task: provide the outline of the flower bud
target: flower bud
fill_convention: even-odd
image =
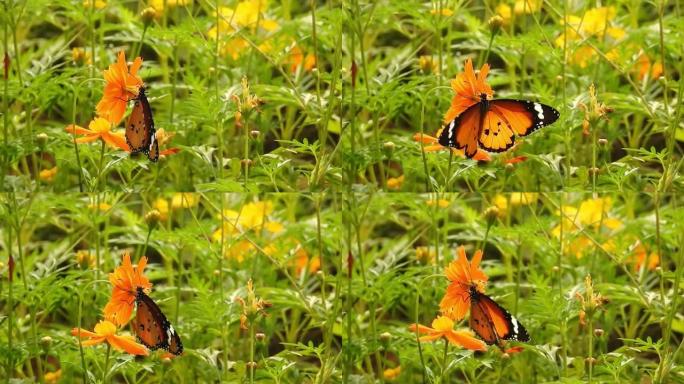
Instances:
[[[504,23],[504,18],[499,15],[495,15],[488,20],[488,24],[491,32],[493,33],[497,33]]]
[[[255,334],[255,337],[256,341],[261,342],[263,342],[265,340],[266,336],[264,333],[259,332]]]
[[[49,336],[45,336],[40,339],[40,344],[44,351],[47,351],[50,347],[52,343],[53,339]]]
[[[40,133],[36,135],[36,140],[38,144],[41,148],[44,148],[49,138],[47,134],[45,133]]]
[[[151,227],[155,227],[161,219],[161,214],[158,209],[153,209],[147,213],[144,218],[147,224]]]
[[[387,344],[392,339],[392,335],[388,332],[384,332],[379,335],[379,337],[380,341],[384,344]]]
[[[250,168],[252,164],[253,163],[251,159],[242,159],[240,162],[242,167],[246,169]]]
[[[253,139],[258,139],[260,135],[260,131],[256,130],[252,130],[251,132],[250,130],[250,137]]]
[[[594,335],[597,337],[602,337],[604,333],[604,330],[600,328],[596,328],[594,331]]]
[[[498,218],[500,213],[500,209],[496,206],[490,206],[484,211],[484,215],[489,225],[490,225]]]
[[[585,360],[585,363],[592,365],[595,365],[597,361],[595,358],[591,357],[587,357]]]
[[[599,138],[598,140],[598,144],[603,146],[607,145],[608,141],[607,139],[603,138]]]
[[[146,7],[140,14],[140,16],[145,26],[149,26],[154,20],[157,16],[157,14],[156,10],[152,7]]]
[[[253,361],[251,361],[246,363],[246,367],[250,369],[256,369],[257,367],[257,363]]]

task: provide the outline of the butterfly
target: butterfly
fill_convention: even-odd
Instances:
[[[529,335],[523,325],[513,316],[506,310],[488,296],[479,292],[475,286],[471,286],[469,293],[471,302],[470,315],[470,326],[487,344],[491,345],[495,344],[502,348],[503,340],[514,340],[524,342],[529,341]]]
[[[132,153],[137,153],[141,152],[147,155],[149,160],[153,162],[157,162],[159,155],[159,145],[156,139],[156,132],[151,108],[145,92],[145,87],[140,86],[138,96],[134,98],[135,101],[133,109],[126,124],[125,136]]]
[[[183,351],[183,346],[180,338],[159,307],[143,290],[144,289],[138,286],[136,294],[136,302],[137,306],[136,315],[133,325],[134,329],[139,341],[151,350],[163,349],[175,355],[180,355]]]
[[[503,152],[514,146],[515,136],[526,136],[540,128],[554,123],[560,116],[559,112],[554,108],[544,104],[525,100],[505,99],[488,100],[487,95],[483,93],[480,97],[480,101],[469,107],[448,124],[442,131],[438,140],[439,144],[445,147],[451,147],[463,150],[468,158],[472,158],[477,152],[478,146],[489,152]]]

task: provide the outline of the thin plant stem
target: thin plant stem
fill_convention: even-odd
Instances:
[[[111,346],[108,342],[107,345],[107,349],[106,353],[105,362],[103,370],[102,382],[105,383],[107,382],[107,375],[108,371],[110,354],[111,350]]]

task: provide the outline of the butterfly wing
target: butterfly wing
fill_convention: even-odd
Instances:
[[[164,349],[179,356],[183,350],[182,344],[179,337],[157,304],[139,288],[136,297],[137,309],[134,324],[134,329],[139,341],[151,350]]]
[[[554,123],[560,116],[559,112],[554,108],[544,104],[525,100],[507,99],[497,99],[489,102],[489,110],[497,115],[499,119],[503,120],[514,133],[520,136],[526,136],[540,128]]]
[[[152,148],[155,132],[154,123],[151,108],[145,93],[145,89],[141,87],[138,95],[135,99],[134,106],[126,125],[125,136],[132,153],[142,152],[147,154]]]
[[[560,116],[558,111],[547,105],[530,101],[511,99],[496,99],[498,100],[481,101],[468,108],[447,125],[440,135],[439,140],[440,145],[454,148],[463,149],[467,157],[471,158],[476,154],[478,145],[489,152],[502,152],[511,148],[515,142],[515,135],[526,136],[540,128],[554,123]]]
[[[155,135],[152,138],[152,143],[150,147],[150,149],[147,154],[149,160],[153,162],[157,161],[159,157],[159,145]]]
[[[470,327],[488,344],[500,344],[500,340],[514,340],[524,342],[529,341],[529,335],[523,325],[519,323],[517,319],[492,299],[488,296],[473,290],[471,292],[471,306]]]
[[[447,125],[442,131],[438,140],[439,144],[446,147],[450,147],[464,150],[465,154],[468,158],[472,158],[477,153],[478,143],[478,135],[481,123],[481,103],[476,103],[464,111]]]

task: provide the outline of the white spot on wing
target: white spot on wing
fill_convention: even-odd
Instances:
[[[537,111],[537,115],[538,119],[542,120],[544,119],[544,115],[543,110],[541,104],[537,103],[534,103],[534,110]]]
[[[453,137],[455,124],[455,120],[456,119],[452,120],[448,127],[448,136],[449,142],[451,142]]]

